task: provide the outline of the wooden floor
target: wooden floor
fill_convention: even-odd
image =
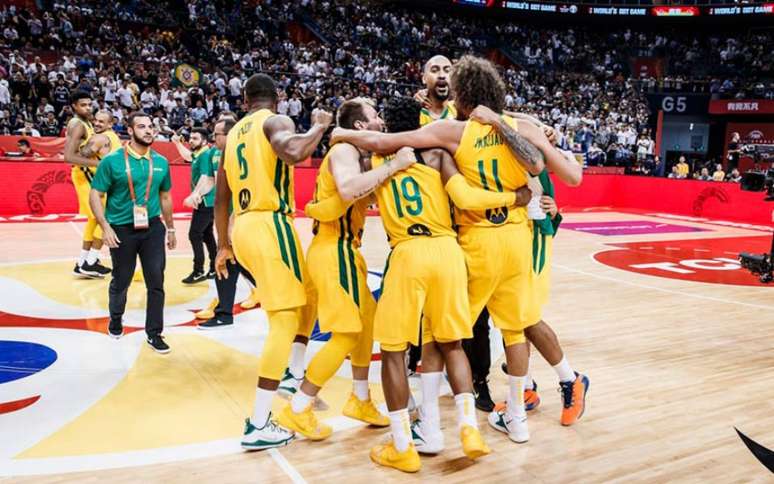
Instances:
[[[324,442],[299,441],[277,451],[231,454],[136,467],[67,474],[0,478],[4,482],[217,482],[221,484],[241,482],[466,482],[470,483],[517,482],[772,482],[773,478],[736,436],[734,426],[770,449],[774,446],[774,288],[704,283],[633,273],[599,263],[591,255],[619,243],[767,235],[756,231],[612,212],[568,213],[564,223],[643,220],[705,228],[705,232],[669,233],[605,237],[561,228],[554,246],[552,299],[543,316],[556,331],[572,366],[591,378],[586,413],[578,424],[567,429],[559,425],[560,403],[555,373],[538,355],[533,355],[532,366],[543,403],[529,418],[531,441],[519,446],[487,426],[485,414],[479,412],[479,424],[493,453],[473,463],[463,457],[455,431],[453,399],[447,396],[440,399],[447,448],[441,455],[422,458],[423,468],[416,476],[372,465],[368,456],[371,447],[388,436],[386,431],[361,428],[340,431]],[[0,246],[0,262],[68,257],[77,249],[79,224],[3,224]],[[371,268],[382,268],[387,248],[378,219],[369,220],[363,251]],[[496,362],[489,382],[495,398],[504,399],[507,383]],[[306,245],[309,239],[309,220],[301,219],[296,223]],[[190,250],[184,240],[177,252],[184,254]],[[179,222],[178,234],[186,234],[186,222]],[[14,439],[3,431],[0,419],[0,439]]]

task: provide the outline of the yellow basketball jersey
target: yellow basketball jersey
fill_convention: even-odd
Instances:
[[[71,174],[72,181],[77,184],[90,183],[96,173],[96,167],[90,167],[78,165],[72,165]],[[78,150],[85,146],[95,133],[91,122],[83,120],[77,116],[72,118],[69,127],[73,122],[80,123],[83,125],[86,132],[86,136],[78,146]]]
[[[487,190],[513,191],[525,185],[529,175],[513,155],[498,132],[491,126],[469,120],[466,124],[460,144],[454,156],[458,169],[470,184]],[[496,226],[508,223],[522,223],[527,221],[526,207],[503,207],[496,209],[489,209],[484,211],[462,210],[455,208],[455,222],[460,226]],[[518,129],[518,124],[516,120],[507,116],[502,116],[513,129]]]
[[[434,118],[431,114],[426,108],[422,108],[420,112],[420,126],[424,126],[436,120],[441,119],[455,119],[457,115],[457,111],[453,101],[447,101],[445,108],[441,114],[438,118]]]
[[[368,204],[367,197],[358,200],[347,209],[346,214],[334,221],[328,222],[314,221],[313,230],[314,236],[329,237],[343,241],[349,241],[356,247],[360,248]],[[330,171],[330,157],[337,146],[333,146],[323,160],[316,181],[314,196],[315,202],[339,195],[333,176]]]
[[[232,202],[237,215],[250,211],[266,211],[283,213],[292,217],[295,211],[294,188],[294,169],[278,158],[263,130],[264,122],[275,113],[267,109],[262,109],[244,117],[229,132],[225,151],[223,157],[228,183],[232,191]]]
[[[439,172],[421,162],[417,162],[409,168],[396,174],[379,186],[375,192],[378,200],[380,214],[392,248],[401,241],[418,237],[457,236],[452,226],[450,203]],[[382,165],[386,159],[391,159],[394,155],[385,158],[379,155],[372,155],[372,169]]]
[[[122,147],[121,141],[117,134],[111,128],[103,133],[109,140],[110,144],[110,149],[108,154],[113,152],[117,150]]]

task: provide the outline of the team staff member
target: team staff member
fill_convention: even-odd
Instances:
[[[184,204],[193,210],[188,236],[194,253],[193,272],[181,281],[185,284],[195,284],[214,277],[214,261],[217,251],[217,246],[213,232],[215,191],[214,186],[215,169],[213,165],[213,157],[217,151],[208,145],[208,131],[203,128],[194,128],[189,139],[190,151],[180,144],[179,139],[175,139],[175,144],[184,159],[191,162],[191,194],[185,199]],[[210,261],[209,269],[204,271],[204,246],[206,246]]]
[[[150,149],[154,139],[154,130],[151,118],[143,112],[134,112],[127,117],[127,126],[130,140],[125,147],[106,156],[100,164],[93,180],[90,195],[90,206],[104,233],[104,242],[110,249],[113,266],[113,275],[109,288],[109,300],[110,320],[108,331],[110,336],[118,338],[123,334],[122,317],[125,310],[127,294],[139,255],[147,291],[146,325],[147,343],[158,353],[168,353],[170,349],[161,336],[163,328],[165,250],[164,241],[166,232],[167,246],[171,251],[177,246],[172,212],[171,181],[168,160]],[[106,205],[103,210],[101,197],[107,195]],[[163,213],[166,226],[158,218]]]
[[[206,330],[233,326],[233,308],[238,278],[240,273],[244,275],[254,287],[255,282],[251,275],[235,261],[226,261],[228,276],[224,278],[216,277],[215,281],[218,295],[211,317],[198,325],[198,329]],[[219,163],[221,153],[225,148],[227,135],[236,123],[235,119],[231,117],[225,117],[215,124],[213,134],[217,153],[213,158],[214,164]],[[223,205],[220,209],[227,211],[230,216],[231,210],[230,206]],[[217,170],[217,166],[213,167]]]

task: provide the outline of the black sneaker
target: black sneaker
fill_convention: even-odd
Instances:
[[[99,266],[97,262],[90,264],[86,262],[79,268],[81,273],[91,277],[97,278],[101,278],[105,276],[105,273],[100,272],[100,268],[106,269],[102,266]]]
[[[110,274],[112,271],[112,269],[102,265],[99,259],[95,262],[92,267],[98,272],[104,276]]]
[[[146,341],[153,349],[155,351],[161,354],[165,354],[170,352],[170,347],[166,344],[161,335],[156,335],[154,336],[149,336]]]
[[[85,273],[82,269],[82,266],[77,263],[76,263],[72,272],[73,275],[79,278],[86,279],[92,279],[100,277],[99,275]]]
[[[108,335],[114,339],[118,339],[122,337],[124,333],[122,323],[121,321],[115,321],[111,320],[108,327]]]
[[[220,328],[233,327],[233,322],[228,322],[222,321],[216,318],[213,318],[199,324],[197,328],[201,330],[209,330],[216,329]]]
[[[216,273],[214,269],[212,269],[206,274],[206,278],[209,279],[213,279],[213,281],[216,277]]]
[[[195,284],[207,280],[207,274],[203,272],[198,272],[194,271],[181,281],[182,283],[187,284]]]
[[[495,405],[491,398],[487,382],[485,379],[480,381],[474,381],[473,386],[474,386],[475,406],[480,410],[486,412],[490,412],[494,410]]]

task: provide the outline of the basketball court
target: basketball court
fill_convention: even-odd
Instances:
[[[555,328],[573,366],[589,376],[591,383],[585,416],[569,429],[558,424],[561,405],[554,371],[536,354],[531,365],[543,403],[529,416],[531,440],[519,446],[486,425],[486,414],[479,412],[479,425],[493,453],[473,463],[463,456],[457,437],[452,397],[440,398],[447,449],[437,457],[423,457],[423,469],[415,476],[376,466],[367,457],[371,446],[388,437],[388,429],[371,429],[340,415],[351,384],[347,362],[320,395],[331,408],[320,415],[336,429],[332,438],[323,442],[298,441],[282,449],[247,454],[238,447],[244,420],[250,412],[267,320],[261,308],[239,312],[232,329],[197,331],[193,314],[215,295],[214,283],[186,286],[178,282],[190,271],[191,253],[187,240],[167,256],[165,334],[173,352],[158,356],[144,344],[144,285],[136,281],[130,290],[126,323],[133,331],[119,341],[107,337],[107,281],[77,280],[70,275],[84,222],[69,217],[57,222],[1,222],[0,255],[0,482],[141,481],[296,482],[391,482],[439,480],[446,482],[546,482],[673,481],[766,482],[772,478],[738,438],[734,426],[763,445],[774,444],[774,369],[771,352],[774,294],[736,263],[738,251],[766,252],[772,233],[764,227],[674,216],[600,210],[567,213],[554,245],[552,297],[543,317]],[[380,220],[369,218],[362,250],[369,264],[371,289],[378,290],[388,247]],[[496,401],[507,393],[499,339],[493,332],[493,365],[490,384]],[[301,217],[295,222],[305,246],[311,241],[311,220]],[[371,369],[372,394],[382,403],[378,360]],[[319,348],[325,336],[317,334],[306,360]],[[182,240],[189,224],[183,216],[176,223]],[[240,281],[237,302],[246,297],[250,288]],[[416,398],[420,400],[419,379],[411,379]],[[275,411],[286,403],[277,397]]]

